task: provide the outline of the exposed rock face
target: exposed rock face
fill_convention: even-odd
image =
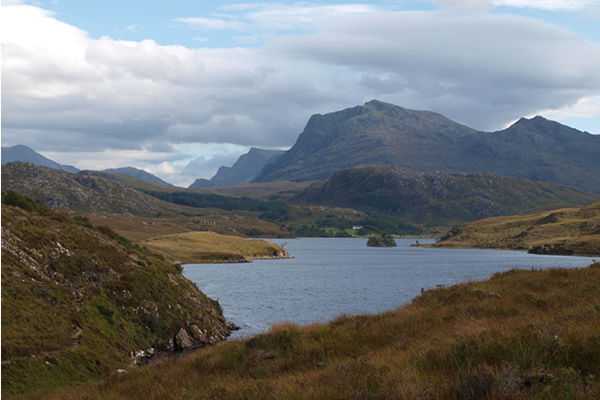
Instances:
[[[158,177],[143,170],[132,167],[121,167],[123,168],[118,168],[104,169],[103,172],[114,174],[122,174],[127,175],[136,179],[152,183],[164,185],[168,186],[172,186],[171,184],[159,178]]]
[[[2,190],[11,190],[40,201],[51,208],[60,209],[70,209],[78,211],[91,212],[131,213],[135,215],[155,216],[162,215],[174,215],[173,206],[155,198],[111,180],[85,173],[72,173],[38,166],[28,163],[16,162],[2,165]]]
[[[251,148],[249,152],[243,155],[230,167],[224,166],[220,167],[215,175],[209,180],[199,178],[188,188],[195,188],[221,186],[232,186],[244,184],[252,182],[256,176],[260,173],[267,164],[273,162],[286,151],[280,150],[268,150],[256,148]]]
[[[75,173],[79,171],[76,167],[69,165],[63,165],[58,163],[43,156],[39,153],[24,145],[16,145],[9,147],[2,147],[1,152],[1,156],[2,164],[13,162],[28,162],[36,165]]]
[[[294,200],[301,203],[348,207],[368,212],[390,214],[401,217],[413,223],[441,225],[463,221],[470,221],[493,216],[516,214],[543,208],[555,208],[560,205],[584,205],[598,200],[598,195],[581,192],[565,186],[531,181],[517,178],[496,176],[488,174],[434,173],[423,173],[390,166],[366,166],[341,170],[323,184],[317,184],[308,188]]]
[[[191,349],[224,340],[235,327],[224,319],[219,305],[201,292],[194,284],[183,277],[180,268],[117,235],[106,228],[91,229],[84,223],[76,223],[67,216],[42,207],[36,212],[2,204],[2,293],[3,375],[10,376],[10,380],[3,380],[3,393],[19,393],[59,384],[62,380],[54,378],[74,369],[80,370],[73,382],[105,375],[134,363],[146,363],[155,353]],[[34,373],[44,366],[46,360],[54,368],[45,374]]]
[[[188,335],[187,331],[183,328],[181,328],[177,333],[175,336],[175,346],[177,350],[186,350],[190,349],[194,346],[194,342],[192,338]]]
[[[573,186],[588,191],[600,193],[600,136],[579,131],[541,117],[522,119],[507,129],[491,133],[478,131],[452,121],[439,114],[427,111],[410,110],[390,104],[374,100],[363,105],[323,115],[319,114],[312,116],[294,146],[272,163],[266,166],[256,178],[257,182],[286,180],[303,181],[329,178],[338,170],[367,164],[392,165],[425,172],[441,171],[470,172],[484,172],[550,182]]]

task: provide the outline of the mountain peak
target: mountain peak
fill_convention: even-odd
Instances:
[[[399,107],[399,106],[376,99],[373,99],[369,101],[365,103],[364,102],[364,106],[381,107]]]

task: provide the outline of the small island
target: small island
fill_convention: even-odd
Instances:
[[[397,245],[395,241],[390,234],[385,233],[381,233],[370,237],[367,242],[367,246],[372,247],[396,247]]]

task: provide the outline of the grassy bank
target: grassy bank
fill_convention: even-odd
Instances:
[[[542,254],[555,254],[593,256],[600,256],[600,201],[584,207],[578,208],[567,208],[529,215],[500,217],[490,218],[455,227],[436,244],[430,245],[434,247],[473,248],[486,248],[528,250],[533,253]]]
[[[214,343],[225,338],[233,327],[224,318],[219,304],[205,296],[194,284],[183,277],[180,268],[169,263],[163,258],[119,236],[108,228],[92,226],[87,219],[51,210],[37,202],[14,193],[2,193],[2,398],[21,393],[37,392],[33,399],[42,395],[38,392],[109,376],[119,369],[127,368],[133,363],[144,362],[150,354],[188,349]]]
[[[538,271],[510,271],[494,275],[490,280],[428,290],[410,304],[391,312],[370,316],[341,317],[330,323],[301,327],[291,324],[283,324],[273,327],[270,332],[247,339],[227,342],[197,352],[183,359],[168,359],[152,366],[131,370],[127,375],[75,389],[62,390],[47,399],[142,399],[146,400],[223,399],[563,399],[600,399],[600,262],[587,268]]]
[[[261,258],[285,258],[289,257],[286,251],[279,245],[262,240],[246,239],[234,236],[223,235],[212,232],[189,232],[185,233],[159,236],[145,240],[142,244],[151,250],[163,255],[174,262],[185,263],[243,262]]]

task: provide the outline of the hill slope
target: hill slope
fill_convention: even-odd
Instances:
[[[267,164],[275,161],[285,151],[281,150],[268,150],[256,148],[251,148],[249,152],[240,156],[238,160],[230,167],[226,166],[221,166],[213,177],[209,180],[199,178],[188,187],[193,188],[231,186],[246,184],[252,182],[256,176],[260,173]]]
[[[129,213],[148,216],[173,215],[177,213],[173,205],[163,202],[153,197],[127,187],[115,181],[82,173],[73,173],[32,165],[34,164],[17,162],[2,165],[2,190],[12,190],[40,201],[51,208],[60,209],[69,209],[77,211],[96,213],[100,212]]]
[[[194,399],[246,400],[305,399],[333,400],[352,399],[513,399],[600,399],[600,316],[598,300],[600,296],[600,262],[588,268],[539,271],[510,271],[494,275],[490,280],[425,291],[410,304],[396,310],[372,316],[341,317],[330,323],[301,327],[290,324],[277,325],[270,332],[241,341],[234,341],[200,351],[184,359],[170,360],[142,369],[122,379],[59,392],[46,398],[56,400],[127,399],[131,400]]]
[[[326,179],[341,169],[367,164],[392,165],[425,172],[441,171],[468,172],[483,172],[545,181],[578,187],[582,190],[600,193],[600,175],[594,172],[600,170],[600,136],[579,131],[541,117],[520,120],[508,129],[497,132],[480,132],[452,121],[439,114],[431,112],[410,110],[390,104],[374,100],[363,105],[323,115],[313,115],[293,147],[264,169],[255,181],[291,180],[300,181]]]
[[[437,247],[464,247],[511,249],[522,250],[528,248],[530,252],[544,254],[558,254],[594,256],[600,256],[600,201],[584,207],[560,209],[542,213],[527,215],[490,218],[453,228],[441,241],[432,246]]]
[[[94,228],[83,218],[71,219],[15,194],[4,193],[3,202],[21,206],[2,205],[2,396],[65,385],[71,385],[90,379],[114,374],[117,368],[127,368],[133,361],[140,361],[149,353],[197,347],[224,339],[232,327],[223,317],[219,307],[182,276],[179,268],[103,228]]]
[[[72,166],[59,164],[47,158],[30,148],[24,145],[17,145],[9,147],[2,147],[1,154],[2,164],[13,162],[28,162],[40,166],[62,170],[75,173],[79,171],[78,169]]]
[[[492,216],[506,215],[561,206],[586,204],[598,200],[599,196],[578,191],[565,186],[531,181],[512,177],[501,177],[488,174],[432,173],[427,174],[389,166],[367,166],[347,169],[339,171],[323,184],[311,186],[295,199],[304,203],[346,207],[371,212],[388,214],[403,218],[413,223],[429,225],[441,225],[463,221],[470,221]]]
[[[163,185],[171,186],[171,184],[143,170],[132,167],[123,167],[121,168],[116,168],[104,169],[103,172],[114,174],[122,174],[127,175],[136,179],[142,180],[148,182]]]

